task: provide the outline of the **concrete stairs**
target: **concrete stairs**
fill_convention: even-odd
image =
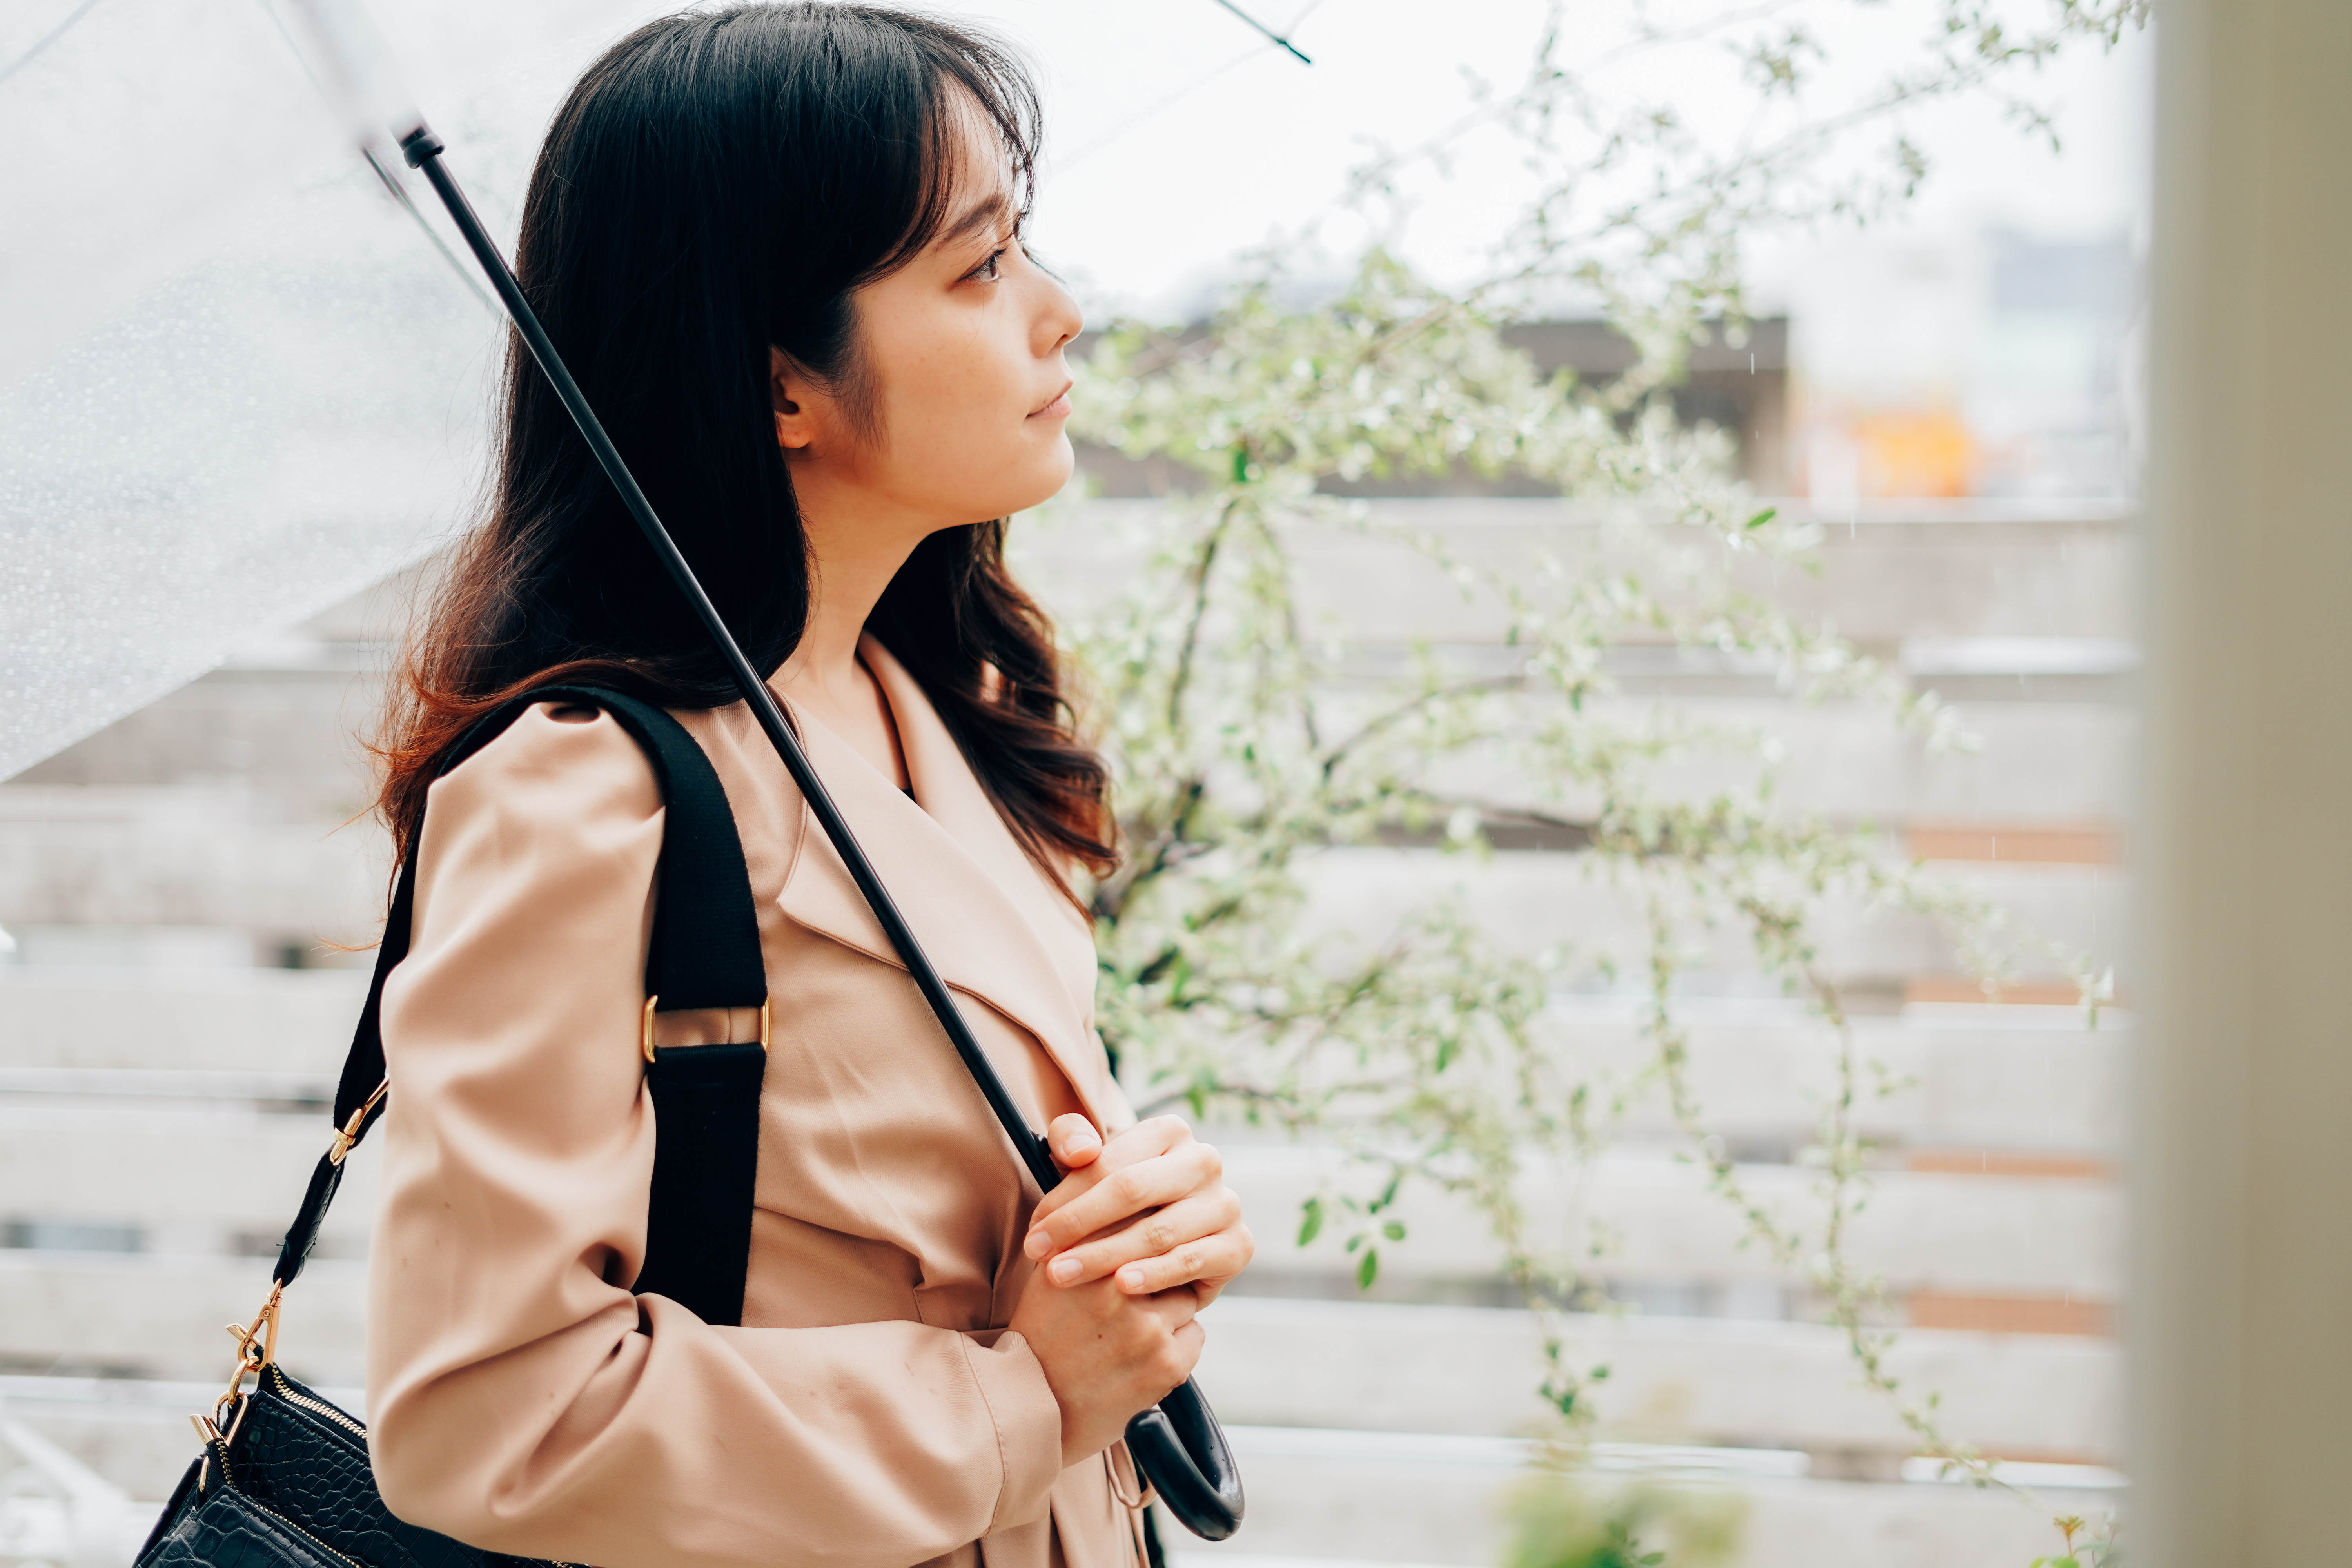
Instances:
[[[324,1103],[359,1005],[365,959],[320,945],[373,941],[387,869],[350,733],[366,721],[400,590],[344,607],[237,668],[217,671],[0,787],[0,921],[20,942],[0,973],[0,1444],[19,1429],[131,1498],[160,1498],[192,1452],[184,1415],[208,1405],[226,1371],[226,1321],[248,1319],[267,1288],[268,1261],[327,1134]],[[1937,1480],[1798,1280],[1739,1241],[1736,1218],[1686,1161],[1624,999],[1560,995],[1539,1026],[1623,1100],[1609,1154],[1583,1171],[1531,1161],[1520,1192],[1540,1244],[1580,1259],[1618,1310],[1564,1320],[1572,1365],[1601,1365],[1594,1483],[1728,1489],[1745,1507],[1743,1568],[2016,1568],[2057,1548],[2048,1514],[2117,1507],[2121,1196],[2116,1176],[2131,1033],[2126,1014],[2094,1034],[2069,1007],[1966,1005],[1948,942],[1923,923],[1839,909],[1824,932],[1833,971],[1867,1003],[1856,1043],[1893,1088],[1864,1097],[1854,1121],[1874,1152],[1853,1255],[1885,1279],[1904,1391],[1941,1393],[1943,1423],[2042,1494],[2037,1506]],[[1668,699],[1687,717],[1782,738],[1784,806],[1876,828],[1890,855],[1923,855],[2061,942],[2114,952],[2130,894],[2118,822],[2130,791],[2131,540],[2115,508],[1904,504],[1828,518],[1821,576],[1781,584],[1892,666],[1962,700],[1983,750],[1931,761],[1864,704],[1796,705],[1762,672],[1653,647],[1612,653],[1629,701]],[[1300,1202],[1364,1181],[1331,1152],[1213,1129],[1262,1240],[1259,1267],[1213,1310],[1202,1378],[1248,1468],[1252,1521],[1231,1547],[1178,1546],[1179,1562],[1474,1564],[1501,1560],[1505,1508],[1548,1427],[1537,1322],[1512,1301],[1481,1218],[1442,1194],[1406,1188],[1375,1289],[1360,1294],[1335,1237],[1292,1248]],[[1730,932],[1697,966],[1711,992],[1685,1001],[1693,1084],[1748,1189],[1791,1219],[1814,1212],[1817,1173],[1794,1162],[1832,1083],[1832,1046],[1796,1006],[1764,997]],[[1397,845],[1321,854],[1307,919],[1337,940],[1376,940],[1414,903],[1451,891],[1498,938],[1522,950],[1624,930],[1630,910],[1571,854],[1507,847],[1483,862]],[[1331,529],[1300,540],[1312,615],[1354,639],[1364,672],[1397,663],[1417,638],[1464,662],[1502,659],[1493,606],[1410,586],[1396,543]],[[283,1352],[292,1370],[331,1388],[360,1383],[373,1155],[361,1152],[315,1261],[289,1301]],[[1619,550],[1587,517],[1542,501],[1373,501],[1373,522],[1431,531],[1462,556],[1502,564],[1540,544],[1572,559]],[[1059,612],[1083,615],[1136,550],[1148,503],[1091,502],[1054,526],[1015,531],[1026,572]],[[1474,770],[1457,783],[1501,804],[1527,798],[1525,782]]]

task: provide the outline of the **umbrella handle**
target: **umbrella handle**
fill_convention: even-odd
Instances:
[[[1238,1531],[1246,1505],[1238,1468],[1220,1424],[1193,1380],[1190,1378],[1154,1406],[1131,1418],[1124,1433],[1138,1468],[1176,1520],[1195,1535],[1212,1542],[1223,1541]]]
[[[399,139],[405,161],[425,174],[505,306],[507,313],[554,388],[646,540],[716,646],[735,684],[850,873],[1041,1192],[1051,1190],[1062,1178],[1045,1141],[1026,1121],[807,758],[772,689],[752,668],[627,467],[520,290],[518,280],[441,160],[444,143],[421,121]],[[1181,1524],[1206,1540],[1224,1540],[1237,1531],[1245,1505],[1237,1467],[1216,1417],[1190,1378],[1158,1405],[1130,1420],[1126,1434],[1138,1466]]]

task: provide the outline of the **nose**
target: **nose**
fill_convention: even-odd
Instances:
[[[1029,269],[1038,288],[1033,310],[1033,343],[1038,358],[1047,358],[1060,352],[1084,329],[1084,316],[1075,299],[1058,279],[1038,268]]]

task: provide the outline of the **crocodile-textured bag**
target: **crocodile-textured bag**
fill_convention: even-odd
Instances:
[[[604,709],[646,749],[666,805],[656,920],[647,963],[644,1047],[657,1116],[646,1259],[635,1289],[669,1296],[713,1324],[740,1324],[749,1247],[761,1082],[764,1072],[767,988],[748,875],[725,792],[698,744],[661,709],[606,690],[550,686],[505,705],[473,728],[441,764],[445,773],[486,744],[533,703],[558,699]],[[298,1277],[341,1180],[344,1159],[383,1111],[386,1084],[379,1023],[383,984],[410,945],[415,874],[413,852],[398,881],[367,1001],[338,1088],[333,1143],[318,1166],[280,1250],[268,1301],[240,1335],[236,1371],[211,1415],[194,1417],[205,1442],[137,1559],[141,1568],[527,1568],[527,1561],[484,1552],[393,1517],[373,1482],[362,1423],[288,1376],[274,1358],[282,1291]],[[760,1041],[655,1050],[650,1039],[656,1002],[665,1009],[760,1008]]]

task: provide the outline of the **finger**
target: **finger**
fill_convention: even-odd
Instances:
[[[1118,1268],[1114,1280],[1120,1293],[1133,1295],[1154,1294],[1201,1281],[1222,1285],[1244,1270],[1254,1253],[1254,1242],[1245,1226],[1238,1226],[1182,1245],[1165,1254],[1127,1264]]]
[[[1081,1113],[1066,1113],[1054,1119],[1048,1129],[1047,1142],[1055,1162],[1066,1171],[1092,1163],[1104,1149],[1103,1140],[1093,1124]]]
[[[1031,1233],[1024,1247],[1033,1258],[1065,1249],[1098,1231],[1108,1229],[1150,1209],[1172,1204],[1221,1180],[1223,1161],[1213,1147],[1190,1142],[1171,1152],[1116,1170],[1108,1169],[1083,1192],[1052,1212],[1033,1216]],[[1109,1166],[1108,1152],[1100,1164]]]
[[[1113,1215],[1111,1220],[1095,1219],[1082,1226],[1066,1221],[1041,1240],[1035,1230],[1107,1184],[1114,1175],[1155,1159],[1208,1147],[1190,1142],[1189,1129],[1174,1119],[1158,1119],[1111,1137],[1097,1158],[1066,1174],[1064,1180],[1042,1198],[1031,1216],[1032,1232],[1024,1247],[1031,1258],[1043,1258],[1058,1245],[1066,1246],[1133,1211],[1113,1207],[1097,1211]]]
[[[1162,1332],[1177,1332],[1192,1324],[1201,1307],[1197,1294],[1188,1287],[1181,1287],[1155,1295],[1132,1299],[1129,1305],[1160,1321]]]
[[[1169,1379],[1160,1397],[1164,1398],[1192,1374],[1205,1346],[1205,1331],[1197,1321],[1188,1321],[1170,1337],[1171,1359],[1165,1370]]]
[[[1139,1122],[1108,1138],[1096,1159],[1070,1173],[1071,1177],[1045,1195],[1033,1215],[1033,1224],[1051,1215],[1090,1191],[1112,1172],[1168,1152],[1191,1140],[1191,1128],[1181,1118],[1164,1116]]]
[[[1125,1264],[1167,1254],[1185,1244],[1215,1234],[1236,1223],[1240,1215],[1240,1201],[1230,1188],[1221,1185],[1203,1192],[1197,1192],[1118,1228],[1094,1236],[1050,1258],[1045,1267],[1048,1279],[1057,1285],[1070,1286],[1103,1278]]]

